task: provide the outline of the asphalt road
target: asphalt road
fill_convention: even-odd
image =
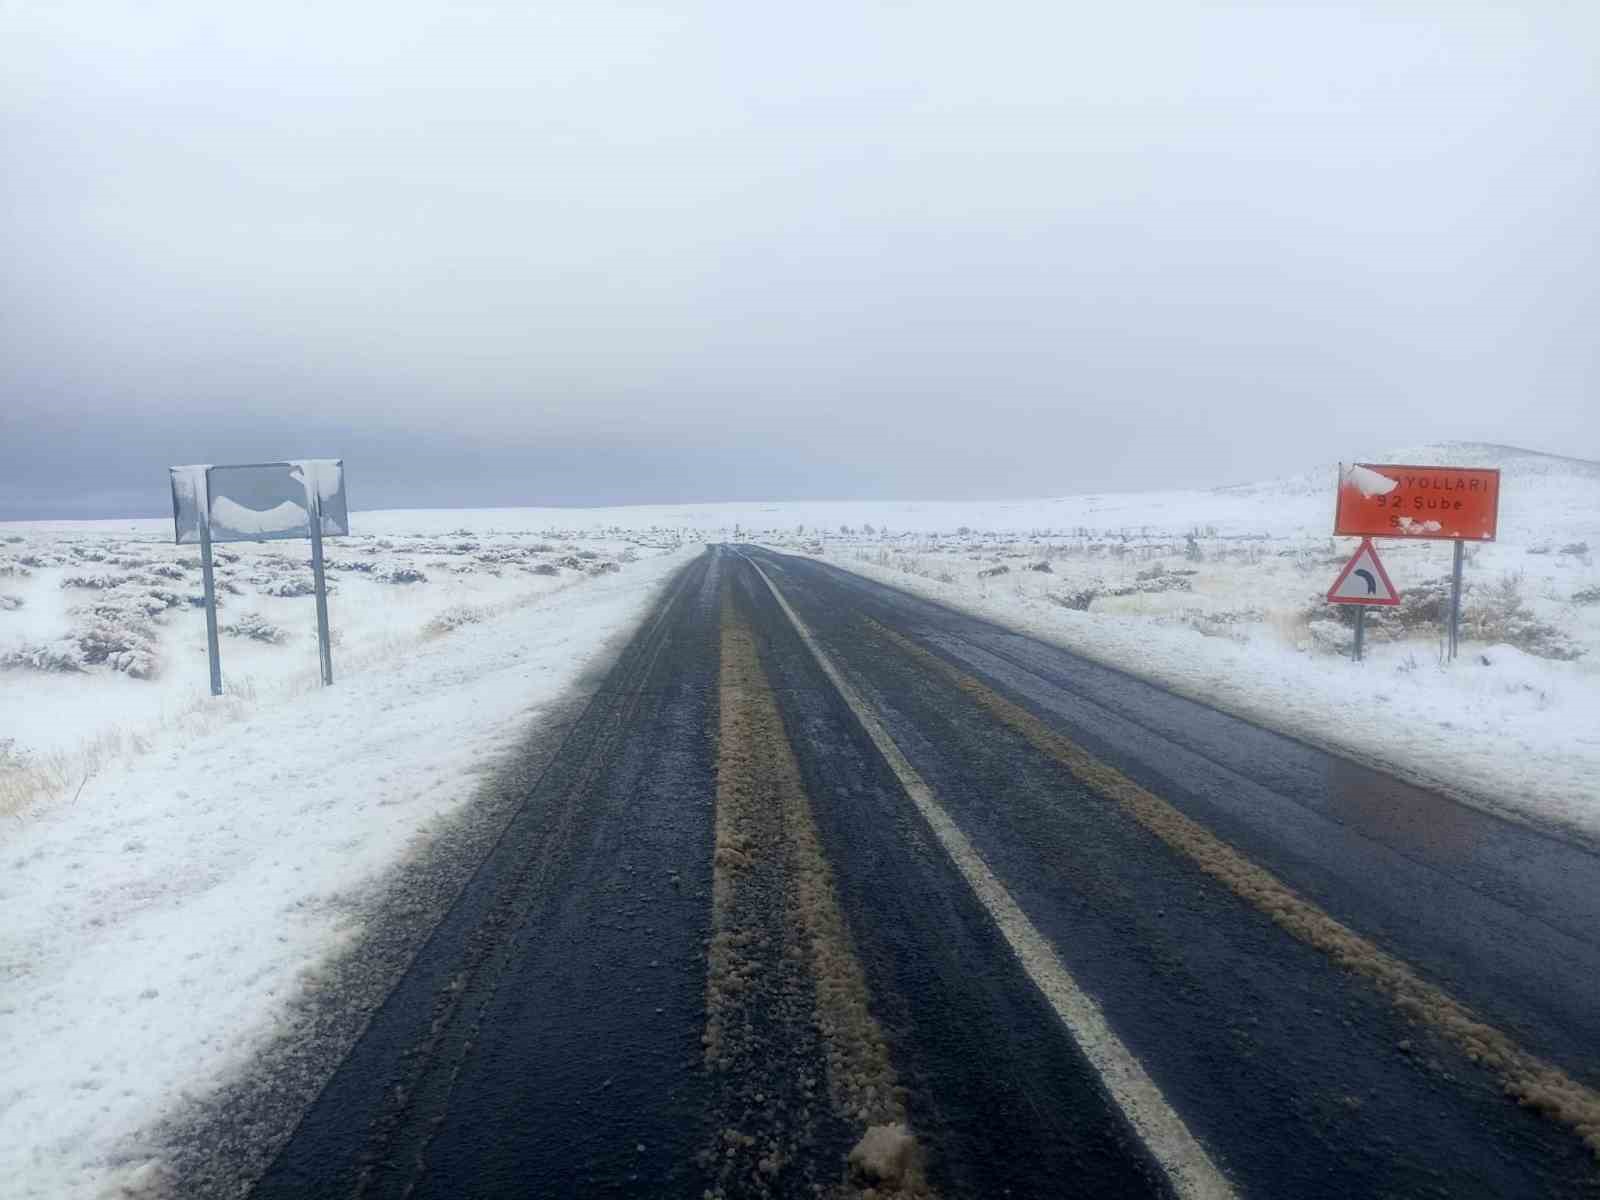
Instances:
[[[1291,1197],[1600,1196],[1600,859],[1590,850],[1451,802],[1051,647],[815,562],[750,548],[715,547],[684,571],[516,808],[504,831],[254,1188],[253,1196],[1224,1196]]]

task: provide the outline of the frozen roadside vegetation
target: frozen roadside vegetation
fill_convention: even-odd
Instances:
[[[522,588],[455,590],[406,610],[406,626],[378,625],[377,652],[363,657],[355,587],[341,590],[345,667],[331,690],[313,686],[224,699],[118,747],[66,801],[39,802],[0,823],[0,1126],[0,1173],[8,1198],[144,1195],[162,1179],[157,1129],[164,1118],[216,1089],[274,1037],[301,993],[361,930],[366,898],[394,866],[470,800],[488,770],[594,662],[608,642],[631,631],[677,569],[702,549],[649,547],[641,537],[626,544],[592,539],[535,554],[622,569],[561,568],[573,585],[529,596]],[[113,708],[124,691],[147,684],[101,669],[78,677],[107,691],[97,708]],[[52,677],[24,667],[0,674],[7,692]],[[30,752],[9,734],[0,740],[0,759],[26,762]],[[284,644],[248,631],[241,640],[284,654]],[[453,560],[429,546],[423,563]],[[292,636],[305,642],[303,618]]]
[[[1289,734],[1371,762],[1480,806],[1600,837],[1600,464],[1492,447],[1456,445],[1397,451],[1385,461],[1502,466],[1501,540],[1467,547],[1462,648],[1455,664],[1443,661],[1443,617],[1448,605],[1450,543],[1382,541],[1379,549],[1406,605],[1369,617],[1367,662],[1351,663],[1351,616],[1321,599],[1358,542],[1329,537],[1335,467],[1282,481],[1206,492],[1077,497],[1028,505],[972,505],[948,528],[917,527],[908,512],[887,529],[885,513],[864,505],[842,525],[756,532],[749,538],[788,552],[808,553],[846,569],[1039,637]],[[1036,519],[1047,504],[1052,523]]]
[[[76,788],[110,763],[176,727],[202,729],[318,683],[317,646],[308,542],[228,543],[215,550],[220,638],[226,696],[220,705],[209,696],[202,586],[197,548],[172,546],[171,521],[0,524],[0,735],[12,743],[11,757],[0,764],[0,816],[12,815]],[[336,678],[404,658],[419,641],[623,569],[639,559],[682,544],[678,535],[648,528],[572,529],[545,522],[486,521],[476,512],[362,514],[360,535],[328,540],[327,558]]]

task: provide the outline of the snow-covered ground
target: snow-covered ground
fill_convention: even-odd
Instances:
[[[226,698],[220,705],[210,698],[198,550],[172,545],[171,521],[0,524],[0,814],[11,812],[95,773],[104,763],[176,728],[207,727],[219,718],[317,685],[316,628],[308,542],[234,543],[217,546],[220,641]],[[683,543],[675,536],[636,530],[568,530],[543,522],[488,525],[478,513],[361,514],[359,535],[326,541],[335,678],[402,658],[421,640],[496,612],[537,601]]]
[[[665,579],[706,541],[749,541],[807,554],[1029,631],[1200,698],[1532,820],[1600,834],[1600,464],[1459,444],[1369,456],[1378,460],[1504,467],[1500,542],[1470,550],[1467,640],[1456,664],[1442,665],[1432,583],[1449,573],[1447,543],[1381,543],[1391,577],[1414,601],[1402,620],[1375,624],[1365,665],[1348,662],[1348,633],[1319,601],[1355,541],[1330,539],[1334,465],[1288,479],[1207,491],[1078,496],[1033,501],[733,504],[600,509],[352,513],[353,536],[328,542],[336,687],[319,689],[306,548],[298,543],[229,544],[219,570],[226,697],[209,697],[197,562],[164,521],[0,524],[0,893],[0,1173],[5,1196],[98,1196],[149,1169],[147,1134],[163,1117],[221,1084],[271,1038],[302,988],[360,929],[361,899],[472,794],[491,762],[645,612]]]

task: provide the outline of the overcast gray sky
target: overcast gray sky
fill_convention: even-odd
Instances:
[[[354,507],[779,498],[997,497],[1249,480],[1431,439],[1481,438],[1600,459],[1600,4],[1433,3],[689,3],[94,3],[9,0],[0,17],[0,516],[160,514],[169,463],[344,455]]]

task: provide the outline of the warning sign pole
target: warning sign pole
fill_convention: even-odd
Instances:
[[[1362,662],[1364,650],[1366,609],[1370,606],[1391,607],[1399,605],[1402,599],[1389,577],[1370,537],[1365,537],[1326,595],[1329,603],[1356,605],[1353,661]]]

